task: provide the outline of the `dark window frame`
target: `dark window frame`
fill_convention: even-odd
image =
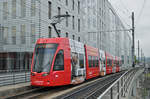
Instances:
[[[61,15],[61,9],[62,8],[58,7],[58,15]],[[60,22],[60,17],[58,19]]]
[[[53,71],[64,71],[65,69],[64,69],[64,50],[60,49],[55,57],[55,61],[54,60]],[[61,54],[63,55],[63,61],[62,62],[63,62],[63,64],[62,65],[57,65],[55,63],[57,59],[57,55],[59,55],[60,52],[62,51],[62,53]],[[60,66],[62,66],[61,69]],[[57,66],[57,68],[56,67]],[[58,68],[59,67],[59,68]]]
[[[68,6],[68,0],[66,0],[66,6]]]
[[[84,63],[85,59],[84,61],[84,55],[83,54],[79,54],[79,64],[80,68],[84,68]],[[81,57],[82,57],[82,58],[81,59]],[[83,66],[82,67],[82,65],[83,65]]]
[[[80,14],[80,1],[78,1],[78,14]]]
[[[72,16],[72,28],[74,31],[75,27],[75,18],[76,17]]]
[[[76,1],[72,0],[72,10],[76,9],[75,8],[75,2]]]
[[[92,58],[92,56],[88,55],[88,67],[91,68],[93,67]]]
[[[95,58],[97,57],[93,56],[92,57],[93,67],[96,67],[96,59]]]
[[[67,21],[69,21],[67,16],[66,19],[66,27],[70,26],[69,25],[69,22]],[[68,12],[66,12],[66,15],[68,15]]]
[[[48,35],[50,39],[52,36],[52,29],[50,25],[48,28]]]
[[[68,32],[66,32],[66,36],[68,39],[69,35]]]
[[[78,37],[78,42],[80,42],[80,37]]]
[[[49,0],[48,3],[48,16],[50,20],[51,18],[52,14],[51,16],[52,12],[51,14],[52,10],[52,4]]]
[[[96,67],[99,67],[99,60],[98,59],[100,58],[96,57]]]
[[[78,31],[79,33],[81,28],[80,27],[80,19],[78,19]]]
[[[74,41],[75,39],[75,35],[72,35],[73,39]]]

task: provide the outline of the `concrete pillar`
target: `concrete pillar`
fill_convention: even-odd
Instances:
[[[3,29],[4,29],[2,25],[0,23],[0,51],[2,51],[3,47]]]
[[[12,66],[12,61],[10,57],[10,53],[8,53],[7,56],[7,70],[11,70]]]
[[[20,68],[21,70],[24,69],[25,63],[25,53],[23,52],[21,53],[20,54]]]

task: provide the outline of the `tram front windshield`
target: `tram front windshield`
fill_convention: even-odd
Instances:
[[[52,61],[58,45],[56,44],[40,44],[36,45],[36,47],[34,57],[33,69],[32,70],[33,72],[42,73],[40,72],[45,72],[49,73],[51,68]]]

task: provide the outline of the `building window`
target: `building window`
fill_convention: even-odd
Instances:
[[[35,16],[36,14],[36,5],[35,0],[31,0],[31,16]]]
[[[25,17],[26,15],[26,0],[21,0],[21,17]]]
[[[72,10],[74,10],[74,6],[75,4],[74,0],[72,0]]]
[[[15,44],[16,44],[16,26],[12,26],[12,43]]]
[[[36,38],[35,33],[35,24],[31,24],[31,39],[32,43],[35,43]]]
[[[49,31],[49,38],[53,37],[52,36],[51,32],[52,30],[52,28],[50,26],[48,27]]]
[[[7,60],[8,54],[6,53],[0,53],[0,70],[7,70],[8,65],[7,62],[8,64]]]
[[[12,0],[12,18],[15,19],[16,17],[16,0]]]
[[[58,15],[61,15],[61,9],[62,8],[58,7]]]
[[[50,1],[48,2],[49,8],[48,12],[49,18],[50,20],[51,18],[52,5]]]
[[[80,19],[78,19],[78,32],[80,32]]]
[[[68,17],[66,17],[66,27],[68,27]],[[68,12],[66,12],[66,15],[68,15]]]
[[[66,6],[68,6],[68,0],[66,0]]]
[[[66,31],[66,36],[68,39],[68,33]]]
[[[73,40],[75,40],[75,35],[71,36],[73,37]]]
[[[78,14],[80,14],[80,1],[78,1]]]
[[[75,20],[73,15],[72,18],[72,28],[75,29]]]
[[[25,25],[21,25],[21,43],[24,44],[25,44]]]
[[[80,37],[78,37],[78,41],[80,42]]]
[[[5,27],[4,30],[4,36],[3,34],[4,38],[4,43],[7,44],[8,36],[8,27]]]
[[[6,20],[7,20],[8,14],[8,3],[7,2],[3,2],[3,19]]]
[[[58,15],[61,15],[61,9],[62,8],[58,7]],[[60,18],[57,19],[60,20]]]

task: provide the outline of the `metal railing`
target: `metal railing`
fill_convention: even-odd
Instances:
[[[29,82],[30,80],[30,71],[28,70],[12,70],[10,71],[0,71],[0,86],[11,85],[20,83]]]
[[[135,75],[138,70],[137,71],[135,70],[130,70],[126,72],[117,80],[107,89],[97,98],[100,99],[121,99],[121,97],[125,97],[125,95],[128,91],[128,88],[132,80],[134,75]]]

